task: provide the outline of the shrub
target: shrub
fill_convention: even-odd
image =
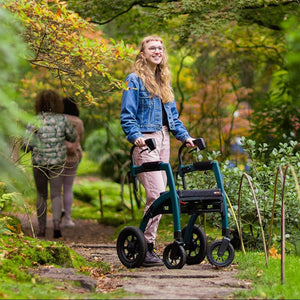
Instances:
[[[249,169],[245,172],[238,167],[233,165],[231,161],[220,162],[221,171],[224,178],[224,187],[236,215],[238,211],[238,201],[240,181],[244,172],[248,175],[251,180],[262,218],[263,227],[266,239],[270,238],[272,243],[278,243],[281,239],[280,235],[281,219],[281,190],[282,178],[278,177],[277,189],[275,190],[276,173],[279,167],[284,168],[289,166],[289,170],[294,169],[297,173],[298,179],[300,175],[300,153],[295,150],[298,142],[292,141],[289,143],[281,143],[278,149],[275,148],[267,155],[269,148],[267,144],[257,144],[252,140],[245,140],[243,137],[242,141],[244,149],[248,155],[248,163]],[[243,182],[241,191],[240,208],[243,232],[243,239],[246,247],[257,250],[262,248],[262,239],[253,197],[251,190],[247,182]],[[285,191],[284,195],[286,211],[286,239],[291,243],[295,243],[300,237],[299,231],[300,199],[296,192],[296,185],[293,177],[288,170],[285,182]],[[216,183],[212,172],[203,174],[195,172],[186,180],[191,188],[216,188]],[[268,236],[271,221],[273,200],[276,191],[275,213],[274,218],[273,233],[272,238]],[[229,223],[229,227],[233,233],[236,231],[236,225],[230,209],[228,209]],[[220,216],[216,214],[208,217],[213,226],[220,227]],[[208,160],[217,160],[220,153],[214,152],[206,154]],[[286,251],[292,251],[293,247],[288,243]],[[198,161],[204,158],[197,156]]]

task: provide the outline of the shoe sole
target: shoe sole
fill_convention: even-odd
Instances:
[[[162,265],[164,265],[163,261],[162,263],[143,263],[142,266],[147,267],[164,266]]]

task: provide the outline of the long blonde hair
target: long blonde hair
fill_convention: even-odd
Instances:
[[[160,97],[163,103],[172,102],[174,99],[174,93],[171,86],[171,75],[168,64],[168,57],[166,52],[164,48],[163,53],[162,60],[160,64],[156,67],[154,76],[143,53],[145,49],[146,44],[151,41],[159,41],[163,44],[162,39],[158,36],[146,36],[142,41],[139,47],[139,53],[136,58],[134,66],[134,70],[141,79],[146,88],[150,93],[152,97],[156,95]]]

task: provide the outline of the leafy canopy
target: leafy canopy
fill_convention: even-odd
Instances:
[[[123,83],[111,74],[111,64],[116,63],[127,58],[132,52],[131,48],[127,47],[122,43],[117,43],[113,40],[107,41],[96,26],[83,19],[77,14],[67,9],[67,4],[58,0],[48,1],[19,0],[17,1],[10,1],[3,6],[17,15],[25,28],[23,36],[25,41],[32,52],[25,58],[33,65],[48,69],[55,73],[60,80],[65,89],[69,87],[74,90],[75,95],[89,103],[97,102],[99,95],[116,88],[120,89]],[[91,87],[97,83],[97,88]]]

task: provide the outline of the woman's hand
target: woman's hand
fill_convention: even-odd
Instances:
[[[136,139],[134,143],[135,146],[140,147],[146,146],[145,139],[142,137],[140,137]]]
[[[189,138],[185,140],[186,146],[190,148],[195,147],[194,142],[193,144],[193,140],[196,140],[193,138]]]

